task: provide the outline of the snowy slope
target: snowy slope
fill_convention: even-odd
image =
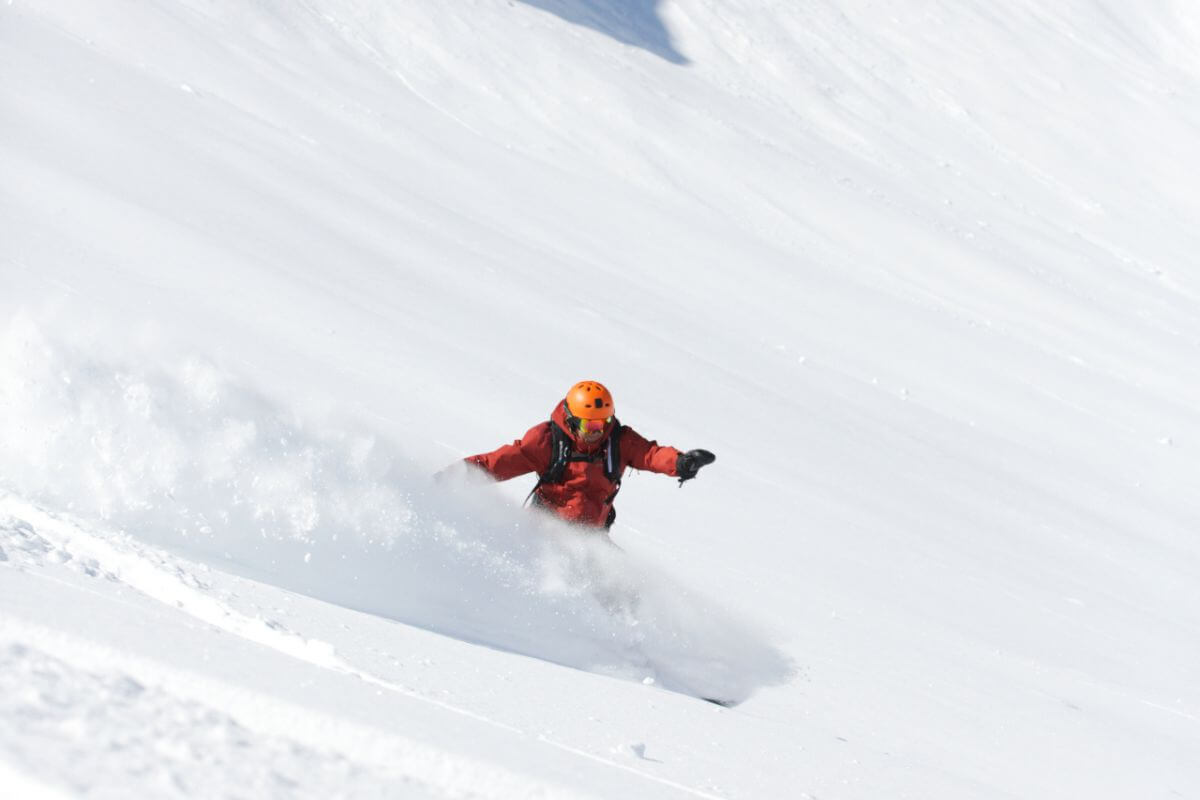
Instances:
[[[1200,792],[1197,496],[1200,198],[1200,15],[1186,2],[920,3],[884,10],[870,3],[319,0],[305,3],[13,1],[0,7],[0,327],[0,781],[73,796],[255,796],[1186,797]],[[584,376],[613,387],[622,420],[664,443],[715,450],[719,461],[683,489],[656,475],[631,475],[622,491],[613,552],[519,510],[530,479],[494,486],[429,478],[451,460],[517,438]],[[725,710],[689,696],[719,692],[745,702]]]

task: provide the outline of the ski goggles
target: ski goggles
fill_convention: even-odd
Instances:
[[[576,428],[580,434],[586,434],[590,432],[602,431],[609,424],[613,421],[613,416],[602,419],[589,420],[580,418],[576,420]]]

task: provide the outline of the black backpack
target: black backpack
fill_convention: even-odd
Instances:
[[[540,487],[547,484],[563,483],[568,462],[593,462],[603,458],[606,478],[614,484],[614,489],[605,502],[611,504],[620,488],[623,470],[620,459],[619,441],[623,428],[618,420],[614,420],[614,427],[603,447],[591,454],[580,453],[575,450],[573,440],[553,419],[549,422],[551,437],[551,457],[547,469],[539,475],[539,479],[525,500],[527,504]]]

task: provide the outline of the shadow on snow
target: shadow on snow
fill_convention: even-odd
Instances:
[[[625,44],[646,50],[674,64],[685,65],[691,62],[674,45],[669,31],[656,10],[662,0],[519,0],[525,3],[553,14],[569,22],[596,30]]]

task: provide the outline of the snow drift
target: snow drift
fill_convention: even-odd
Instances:
[[[637,562],[602,538],[509,505],[482,478],[466,474],[435,484],[427,470],[407,459],[397,446],[343,420],[312,423],[299,410],[274,403],[234,374],[203,358],[138,352],[117,359],[47,336],[31,316],[12,319],[0,345],[0,402],[7,411],[0,425],[1,470],[11,491],[46,505],[113,525],[148,543],[314,597],[463,638],[589,670],[642,680],[689,693],[740,701],[758,687],[787,680],[790,664],[758,631],[722,612],[718,604]]]

